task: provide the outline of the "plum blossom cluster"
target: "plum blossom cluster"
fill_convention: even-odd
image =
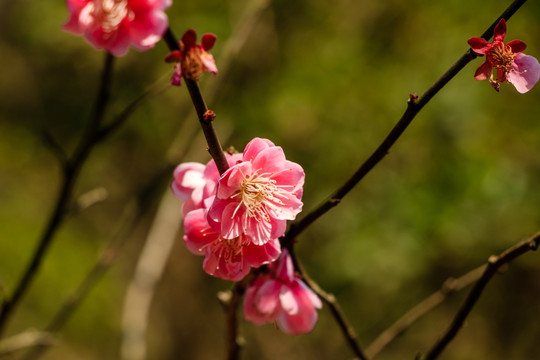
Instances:
[[[255,138],[247,144],[243,152],[238,154],[226,154],[229,169],[220,175],[213,160],[204,165],[192,162],[180,164],[175,170],[172,191],[183,202],[184,230],[183,242],[193,254],[204,256],[203,269],[209,274],[225,280],[239,281],[247,275],[251,269],[267,265],[262,275],[258,276],[247,289],[244,305],[245,318],[257,324],[276,322],[280,329],[289,334],[305,333],[312,330],[317,320],[317,311],[322,305],[319,299],[294,272],[293,262],[287,250],[281,250],[279,238],[284,234],[287,220],[293,220],[302,208],[302,194],[305,175],[301,166],[286,159],[282,148],[265,139]]]
[[[164,10],[171,6],[173,0],[67,0],[69,15],[68,21],[64,24],[63,29],[78,35],[83,35],[97,49],[103,49],[118,57],[127,53],[130,45],[139,50],[145,50],[153,47],[162,37],[168,27],[168,20]]]
[[[278,238],[284,234],[287,220],[293,220],[302,208],[301,198],[305,175],[301,166],[286,159],[282,148],[274,145],[270,140],[257,138],[249,142],[241,154],[226,155],[230,168],[220,176],[213,159],[205,165],[197,163],[182,163],[174,170],[173,193],[183,201],[184,229],[183,239],[188,249],[195,254],[204,256],[203,268],[208,274],[227,280],[237,281],[243,278],[250,270],[275,261],[281,252]]]
[[[527,92],[533,88],[540,78],[540,65],[537,59],[522,53],[526,48],[526,44],[520,40],[513,40],[507,43],[504,43],[507,28],[505,20],[501,19],[497,24],[494,30],[494,39],[491,44],[481,37],[474,37],[469,39],[468,42],[474,52],[478,54],[487,56],[485,62],[476,70],[475,79],[480,80],[484,80],[488,79],[493,88],[499,92],[500,84],[507,81],[514,85],[517,91],[521,93]],[[494,68],[496,72],[496,77],[494,80],[493,73]]]

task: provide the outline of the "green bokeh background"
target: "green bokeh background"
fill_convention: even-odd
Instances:
[[[296,251],[310,274],[324,289],[335,294],[364,346],[405,312],[433,292],[450,276],[459,276],[540,229],[540,88],[523,95],[506,83],[497,94],[486,81],[474,81],[473,73],[483,60],[477,59],[456,76],[422,111],[388,155],[342,202],[299,237]],[[274,1],[256,22],[244,47],[225,70],[219,66],[225,61],[224,48],[243,12],[252,5],[250,0],[177,1],[168,12],[171,28],[179,36],[188,28],[215,33],[219,38],[212,52],[221,71],[217,78],[204,74],[201,86],[204,95],[220,80],[216,96],[209,105],[218,115],[215,124],[224,146],[234,145],[240,151],[253,136],[266,137],[283,147],[288,158],[305,168],[304,209],[310,211],[345,181],[380,143],[404,111],[409,93],[422,93],[467,50],[467,38],[481,34],[508,5],[509,1],[400,1],[394,0]],[[60,184],[59,165],[39,135],[46,128],[68,152],[74,148],[88,118],[95,94],[104,53],[95,50],[84,40],[59,29],[68,16],[64,2],[20,0],[0,2],[0,281],[9,295],[32,252],[45,225]],[[7,330],[8,335],[45,326],[61,302],[84,277],[122,219],[123,209],[157,173],[173,160],[206,162],[209,158],[200,138],[187,154],[184,149],[198,125],[192,118],[186,88],[170,88],[139,108],[130,120],[92,153],[75,188],[76,197],[101,186],[108,192],[107,200],[67,219],[60,229],[37,278]],[[148,359],[224,359],[224,317],[215,293],[232,285],[201,272],[202,258],[191,255],[183,246],[179,233],[150,313]],[[540,258],[533,252],[518,259],[490,283],[466,326],[440,359],[539,359],[540,309]],[[121,256],[62,331],[60,345],[48,352],[44,359],[119,359],[122,300],[160,197],[168,185],[163,181],[143,220],[139,222]],[[322,309],[317,327],[310,335],[286,336],[270,325],[259,327],[243,322],[244,359],[349,359],[353,357],[328,310]],[[168,50],[162,42],[143,54],[133,50],[116,62],[109,120],[157,79],[166,85],[172,67],[162,61]],[[376,358],[381,359],[412,359],[419,352],[427,350],[447,326],[467,293],[462,290],[415,324]],[[530,1],[509,21],[507,40],[519,38],[528,44],[527,54],[540,57],[540,2]]]

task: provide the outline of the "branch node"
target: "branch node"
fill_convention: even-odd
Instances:
[[[333,206],[337,206],[341,201],[341,199],[337,198],[331,198],[330,200],[330,204]]]
[[[419,98],[418,94],[414,93],[415,94],[409,94],[408,104],[410,105],[411,104],[416,104]]]
[[[206,123],[210,123],[211,122],[215,119],[216,115],[214,111],[209,109],[210,110],[206,110],[203,115],[203,119]]]
[[[230,304],[232,299],[232,292],[229,290],[225,291],[221,291],[217,293],[217,297],[219,302],[226,308],[231,305]]]
[[[536,251],[538,247],[537,241],[536,243],[534,240],[532,240],[528,242],[529,249],[530,249],[534,251]]]
[[[498,262],[499,258],[499,257],[495,255],[491,255],[488,259],[488,264],[490,265],[494,265]]]

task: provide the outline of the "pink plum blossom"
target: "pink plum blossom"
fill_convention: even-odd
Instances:
[[[145,50],[153,47],[155,43],[159,41],[166,30],[168,25],[168,20],[164,10],[172,5],[172,0],[67,0],[67,6],[70,14],[68,20],[62,28],[77,35],[83,35],[97,49],[104,49],[114,55],[119,56],[126,54],[130,45],[140,50]]]
[[[173,75],[171,79],[171,85],[180,86],[182,76],[192,80],[197,80],[205,70],[216,75],[218,70],[212,55],[207,52],[213,48],[216,38],[215,34],[203,34],[200,45],[196,45],[197,36],[195,30],[189,29],[184,34],[180,43],[181,50],[177,50],[173,51],[166,56],[165,61],[170,63],[175,62],[174,71]]]
[[[244,299],[244,315],[246,319],[258,325],[275,321],[281,330],[289,334],[297,334],[310,332],[314,327],[318,318],[317,310],[322,307],[321,301],[315,294],[300,278],[294,271],[294,266],[290,255],[285,248],[279,259],[268,266],[269,272],[260,276],[247,288]]]
[[[517,91],[521,93],[527,92],[537,83],[540,78],[540,65],[536,58],[523,54],[522,51],[526,49],[526,44],[520,40],[513,40],[504,44],[504,38],[506,34],[506,22],[502,18],[497,24],[494,30],[494,39],[491,44],[481,37],[474,37],[469,39],[468,42],[474,52],[478,54],[487,56],[485,62],[476,70],[475,79],[480,80],[488,79],[495,90],[499,91],[500,83],[507,81],[513,84]],[[493,68],[496,68],[496,81],[493,77]]]
[[[256,245],[248,238],[242,234],[238,237],[233,239],[224,239],[208,225],[206,218],[206,210],[201,208],[196,210],[191,211],[184,217],[184,235],[183,239],[186,246],[191,252],[197,255],[204,255],[203,269],[209,274],[216,277],[227,280],[238,281],[248,274],[252,267],[259,267],[262,265],[267,264],[277,259],[281,252],[280,244],[278,240],[274,239],[265,243],[264,245]]]
[[[305,175],[301,166],[286,159],[282,148],[274,145],[270,140],[255,138],[247,144],[242,155],[242,159],[223,173],[218,182],[216,197],[208,212],[208,221],[211,227],[225,239],[233,239],[244,235],[257,245],[263,245],[270,240],[278,238],[284,234],[287,220],[293,220],[302,208],[301,198]]]
[[[226,239],[210,227],[207,220],[207,210],[215,198],[217,181],[220,176],[214,161],[210,160],[206,165],[194,162],[181,163],[174,171],[174,178],[171,188],[173,192],[180,200],[184,201],[182,212],[184,217],[184,234],[183,239],[186,246],[192,253],[204,256],[203,268],[208,274],[226,280],[239,281],[248,273],[252,267],[256,268],[269,263],[277,259],[281,252],[280,242],[277,238],[268,241],[261,245],[255,244],[248,235],[240,234],[237,238]],[[231,167],[236,163],[242,161],[242,154],[226,154],[227,161]]]

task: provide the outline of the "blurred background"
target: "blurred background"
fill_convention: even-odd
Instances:
[[[205,73],[200,88],[217,116],[215,125],[224,147],[232,146],[240,150],[254,137],[266,137],[284,148],[287,157],[305,168],[304,212],[314,208],[343,183],[382,141],[404,111],[409,93],[421,94],[468,49],[467,38],[481,35],[511,1],[388,1],[360,0],[312,1],[210,0],[175,2],[168,12],[171,27],[179,38],[187,28],[216,33],[218,40],[212,52],[220,71],[217,78]],[[323,288],[336,296],[358,335],[360,344],[365,347],[405,312],[438,289],[447,278],[460,276],[540,229],[540,88],[523,95],[506,83],[497,94],[486,81],[475,81],[472,75],[483,59],[473,61],[425,107],[386,158],[335,208],[298,237],[297,252],[307,271]],[[162,41],[144,54],[133,50],[116,62],[108,121],[153,84],[163,91],[141,106],[119,130],[94,149],[75,187],[75,201],[98,193],[98,202],[65,218],[32,287],[10,322],[6,335],[45,328],[64,301],[89,272],[102,250],[116,236],[126,240],[112,267],[82,303],[60,332],[58,345],[49,350],[42,359],[121,359],[122,325],[126,294],[153,224],[159,219],[159,231],[174,240],[148,314],[147,359],[221,359],[225,357],[225,317],[215,294],[233,285],[203,273],[202,260],[185,250],[179,229],[181,203],[167,200],[171,168],[181,161],[209,161],[186,89],[166,86],[173,68],[162,61],[168,50]],[[48,132],[71,154],[89,117],[105,53],[93,49],[84,39],[60,30],[68,15],[64,1],[1,1],[0,6],[0,278],[4,293],[10,294],[30,258],[54,204],[62,180],[59,163],[43,139]],[[537,359],[540,355],[540,302],[540,255],[532,253],[522,256],[492,280],[461,332],[440,359]],[[349,359],[354,358],[326,306],[313,333],[289,337],[270,325],[257,326],[241,321],[241,330],[245,338],[244,359]],[[450,297],[382,351],[376,359],[413,359],[418,352],[427,351],[452,319],[468,291],[463,290]],[[522,39],[528,46],[526,53],[540,58],[540,2],[527,2],[508,23],[507,40]],[[139,218],[127,222],[134,199],[143,199]]]

